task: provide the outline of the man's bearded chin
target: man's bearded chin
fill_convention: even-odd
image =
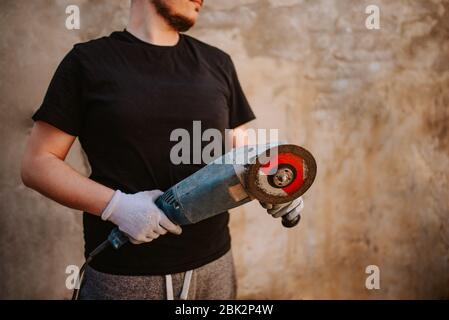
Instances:
[[[189,18],[178,14],[173,13],[170,7],[165,4],[164,0],[151,0],[155,7],[158,14],[163,17],[172,28],[179,32],[184,32],[189,30],[195,24],[195,20]]]

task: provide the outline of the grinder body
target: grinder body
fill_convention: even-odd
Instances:
[[[179,225],[193,224],[249,202],[251,199],[247,194],[243,195],[240,199],[233,196],[230,192],[233,188],[239,188],[244,192],[240,181],[232,164],[223,164],[211,163],[187,178],[172,187],[156,200],[156,204],[167,216],[171,221]]]

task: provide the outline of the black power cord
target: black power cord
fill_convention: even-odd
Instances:
[[[78,300],[79,292],[80,289],[82,285],[83,278],[84,272],[89,263],[93,260],[93,258],[105,249],[111,245],[109,239],[107,240],[106,240],[102,243],[95,249],[91,252],[85,262],[81,268],[79,272],[78,277],[76,284],[77,285],[79,285],[79,289],[75,286],[72,296],[72,300]]]
[[[79,289],[75,286],[74,292],[73,290],[72,300],[78,300],[79,292],[82,285],[84,271],[88,265],[93,259],[97,255],[110,246],[117,250],[129,241],[129,238],[122,232],[118,228],[114,228],[109,235],[107,239],[91,252],[83,265],[80,270],[76,284],[79,285]]]

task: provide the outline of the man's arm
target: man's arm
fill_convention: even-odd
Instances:
[[[76,171],[65,162],[65,159],[76,138],[62,131],[51,125],[44,122],[38,121],[33,128],[26,149],[22,162],[21,175],[24,184],[51,199],[65,206],[75,209],[88,212],[96,215],[100,215],[114,194],[114,190],[100,184],[82,175]]]

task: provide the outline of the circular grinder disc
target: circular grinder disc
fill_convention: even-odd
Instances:
[[[303,148],[295,145],[286,144],[273,147],[256,157],[255,163],[248,166],[245,175],[245,183],[248,193],[253,197],[260,201],[273,204],[281,204],[292,201],[305,193],[310,187],[315,180],[317,167],[315,159],[310,152]]]

